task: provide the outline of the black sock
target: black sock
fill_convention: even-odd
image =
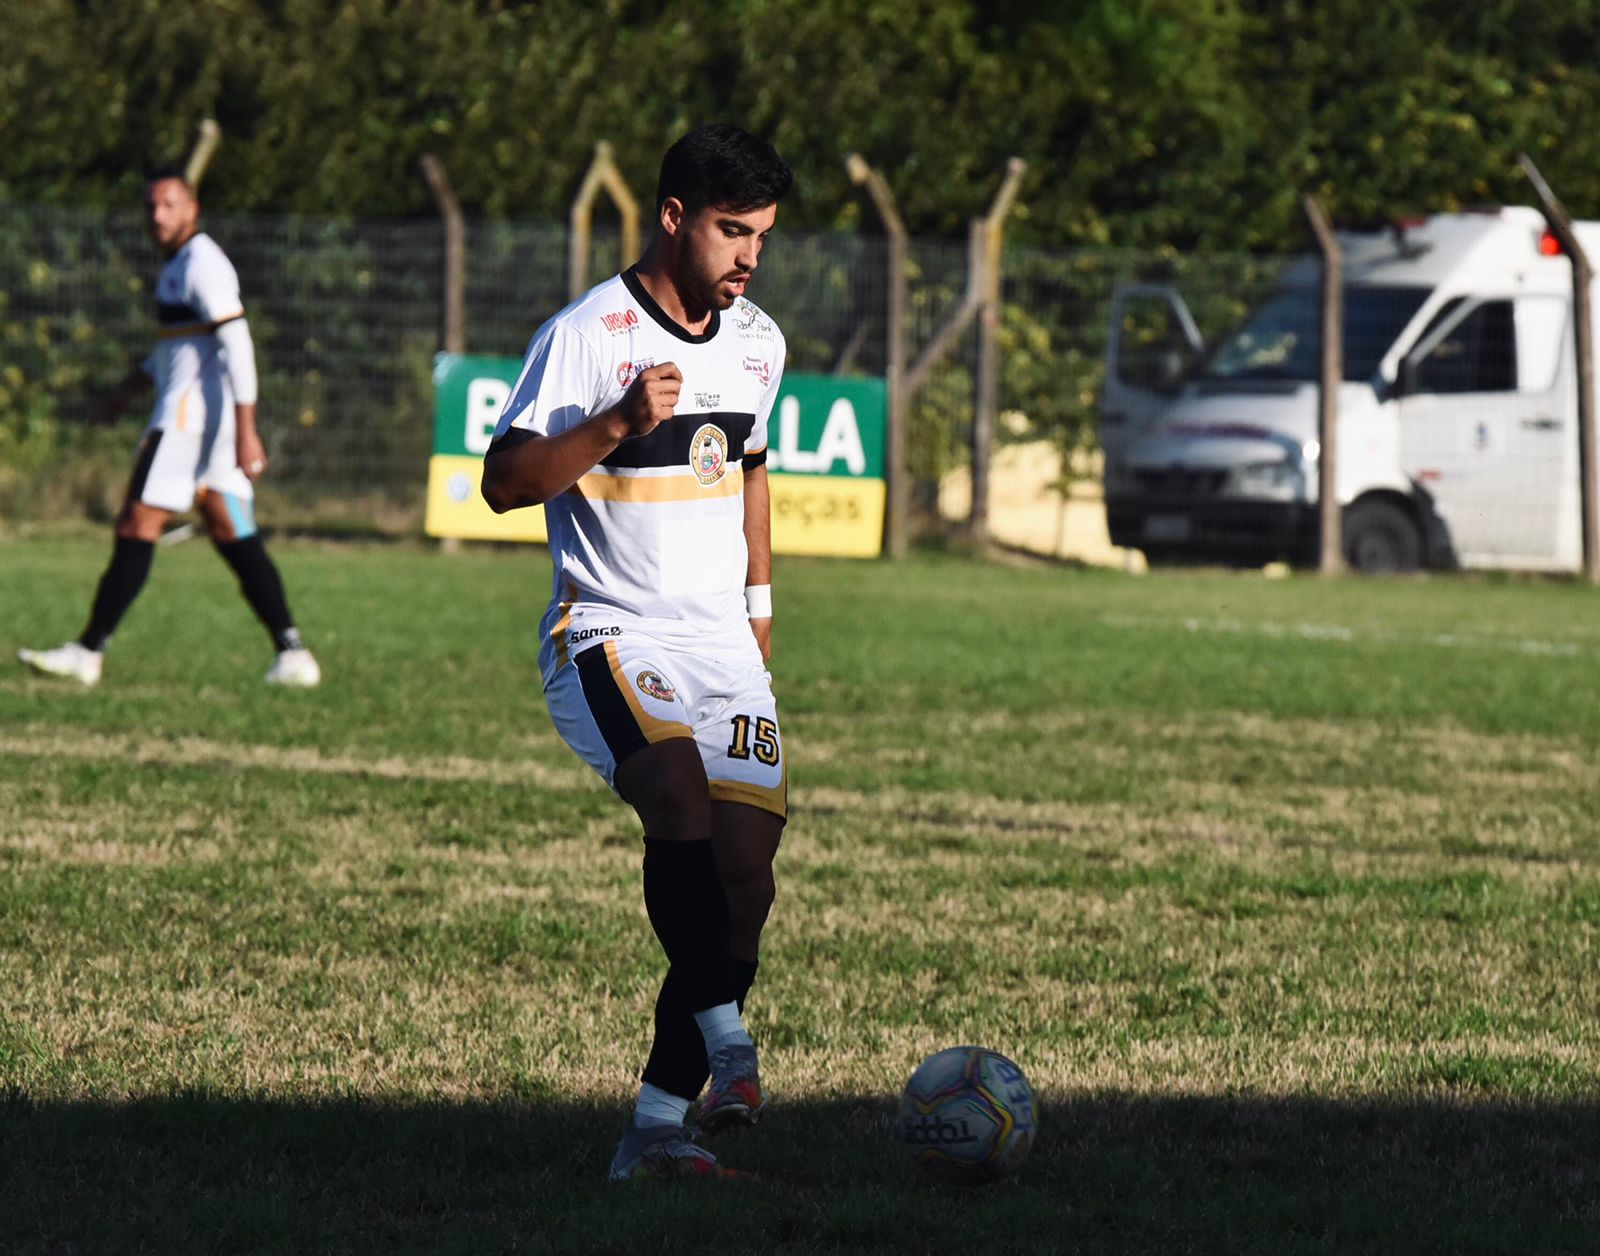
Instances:
[[[745,1004],[749,991],[753,985],[759,966],[759,961],[742,961],[734,960],[733,964],[737,985],[737,1002],[740,1012],[744,1011]]]
[[[217,544],[217,550],[235,572],[243,595],[257,616],[270,632],[276,650],[301,648],[303,644],[290,612],[281,578],[258,533],[245,538]]]
[[[661,987],[655,1006],[654,1033],[650,1054],[642,1073],[642,1080],[671,1094],[691,1101],[698,1096],[710,1075],[708,1057],[702,1032],[688,1007],[676,969],[669,969]]]
[[[100,652],[144,586],[153,561],[154,546],[152,542],[118,536],[115,541],[113,556],[100,580],[92,606],[89,621],[79,639],[80,645]]]
[[[647,913],[671,965],[657,998],[654,1042],[642,1079],[676,1096],[692,1099],[698,1094],[709,1073],[703,1037],[693,1018],[694,1012],[738,999],[741,979],[727,950],[728,920],[726,901],[709,842],[645,839],[644,888]]]

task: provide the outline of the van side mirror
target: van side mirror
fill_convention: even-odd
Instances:
[[[1398,368],[1397,377],[1392,390],[1392,395],[1397,398],[1412,395],[1417,391],[1417,386],[1418,363],[1414,358],[1408,357],[1401,360]]]

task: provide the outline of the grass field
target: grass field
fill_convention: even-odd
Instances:
[[[61,688],[0,662],[0,1246],[9,1251],[1593,1252],[1600,1203],[1600,595],[1569,585],[1474,579],[1328,583],[1200,573],[1136,577],[920,557],[899,567],[780,559],[776,674],[791,769],[793,812],[752,1020],[777,1106],[763,1127],[718,1149],[758,1181],[616,1189],[600,1180],[637,1073],[660,964],[640,902],[635,824],[552,734],[531,661],[550,572],[542,552],[282,544],[276,550],[327,682],[315,693],[266,690],[267,645],[216,558],[197,541],[165,550],[94,691]],[[968,1193],[929,1187],[892,1140],[898,1088],[925,1052],[964,1040],[1017,1058],[1040,1092],[1041,1141],[1018,1179]],[[78,631],[106,542],[61,535],[0,543],[0,648],[55,643]]]

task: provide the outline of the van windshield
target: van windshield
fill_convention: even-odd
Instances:
[[[1314,381],[1321,377],[1320,292],[1317,287],[1282,288],[1249,316],[1244,324],[1220,343],[1197,373],[1202,379]],[[1416,287],[1346,286],[1344,290],[1343,330],[1344,351],[1343,378],[1352,381],[1370,380],[1383,356],[1425,300],[1429,290]]]

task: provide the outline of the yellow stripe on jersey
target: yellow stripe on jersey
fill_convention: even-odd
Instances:
[[[549,634],[556,646],[558,666],[564,666],[568,661],[568,653],[566,637],[570,624],[572,602],[564,601],[559,604],[561,615]]]
[[[647,741],[652,744],[674,738],[693,738],[693,732],[687,724],[677,721],[662,720],[652,715],[643,708],[632,680],[624,671],[620,662],[615,641],[607,640],[603,646],[613,677],[629,706],[641,732]]]
[[[570,491],[592,500],[636,502],[663,502],[694,501],[737,496],[742,493],[742,470],[734,463],[720,481],[712,485],[704,485],[692,474],[664,476],[629,476],[592,472],[581,477]]]

